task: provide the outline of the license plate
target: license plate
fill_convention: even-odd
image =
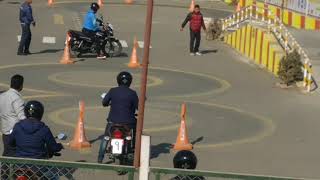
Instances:
[[[111,142],[112,150],[112,154],[122,154],[122,151],[123,147],[122,149],[124,142],[124,140],[122,139],[112,139]]]

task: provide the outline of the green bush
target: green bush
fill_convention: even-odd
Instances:
[[[303,65],[301,61],[301,57],[297,51],[295,49],[294,51],[288,54],[281,59],[278,73],[279,77],[282,81],[282,82],[288,86],[289,86],[299,81],[301,81],[303,80],[303,76],[302,67]]]

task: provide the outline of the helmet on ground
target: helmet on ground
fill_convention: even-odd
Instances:
[[[119,86],[122,85],[124,85],[130,87],[130,86],[132,82],[132,76],[129,72],[123,71],[124,72],[120,72],[117,77],[117,82]]]
[[[92,3],[90,7],[94,12],[97,12],[99,10],[100,6],[96,3]]]
[[[197,159],[194,153],[190,151],[185,150],[181,150],[183,151],[180,151],[175,155],[173,160],[174,168],[187,169],[195,169],[197,165]]]
[[[41,120],[44,113],[44,106],[38,101],[29,101],[25,106],[24,111],[27,118],[33,118],[39,120]]]

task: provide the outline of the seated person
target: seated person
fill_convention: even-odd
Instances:
[[[132,75],[128,72],[120,72],[117,77],[118,87],[113,88],[109,90],[109,91],[104,97],[102,102],[103,106],[111,106],[110,109],[109,115],[107,119],[108,123],[105,130],[105,136],[109,136],[112,124],[118,124],[125,125],[133,130],[133,137],[135,137],[136,127],[136,122],[135,113],[138,108],[138,102],[139,102],[137,94],[134,90],[130,89],[130,86],[132,82]],[[104,156],[106,147],[108,143],[104,137],[101,142],[99,151],[98,160],[99,163],[102,163]],[[133,139],[133,147],[134,145],[134,138]]]
[[[54,153],[60,152],[63,148],[62,143],[57,143],[48,126],[45,125],[45,123],[41,122],[42,117],[44,113],[44,107],[40,102],[36,101],[29,101],[25,106],[24,110],[26,117],[26,119],[18,122],[14,127],[10,135],[9,142],[16,145],[16,157],[26,158],[43,159],[48,159],[52,157]]]
[[[96,14],[100,7],[99,6],[97,3],[92,3],[90,7],[90,9],[87,13],[84,19],[84,22],[82,31],[85,35],[89,37],[94,41],[96,48],[97,54],[97,58],[100,59],[105,59],[106,57],[106,55],[101,52],[103,52],[102,49],[103,48],[100,41],[99,37],[96,36],[96,34],[99,30],[100,31],[99,23],[100,23],[96,16]]]

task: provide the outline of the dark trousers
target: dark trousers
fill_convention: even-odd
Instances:
[[[190,53],[192,53],[199,52],[199,48],[201,39],[201,34],[200,30],[199,32],[193,32],[191,29],[190,32]]]
[[[18,50],[19,53],[29,52],[30,42],[31,44],[31,38],[32,36],[30,28],[30,24],[21,24],[22,32],[21,38]]]
[[[83,28],[82,31],[86,36],[90,37],[96,47],[97,54],[100,55],[102,47],[100,40],[96,35],[96,32],[91,30],[89,30],[85,28]]]
[[[4,150],[2,155],[5,156],[14,157],[16,153],[16,147],[9,144],[8,142],[9,138],[8,135],[3,135],[2,138],[3,142]],[[6,163],[1,163],[1,180],[5,180],[9,179],[10,171],[10,164]]]

